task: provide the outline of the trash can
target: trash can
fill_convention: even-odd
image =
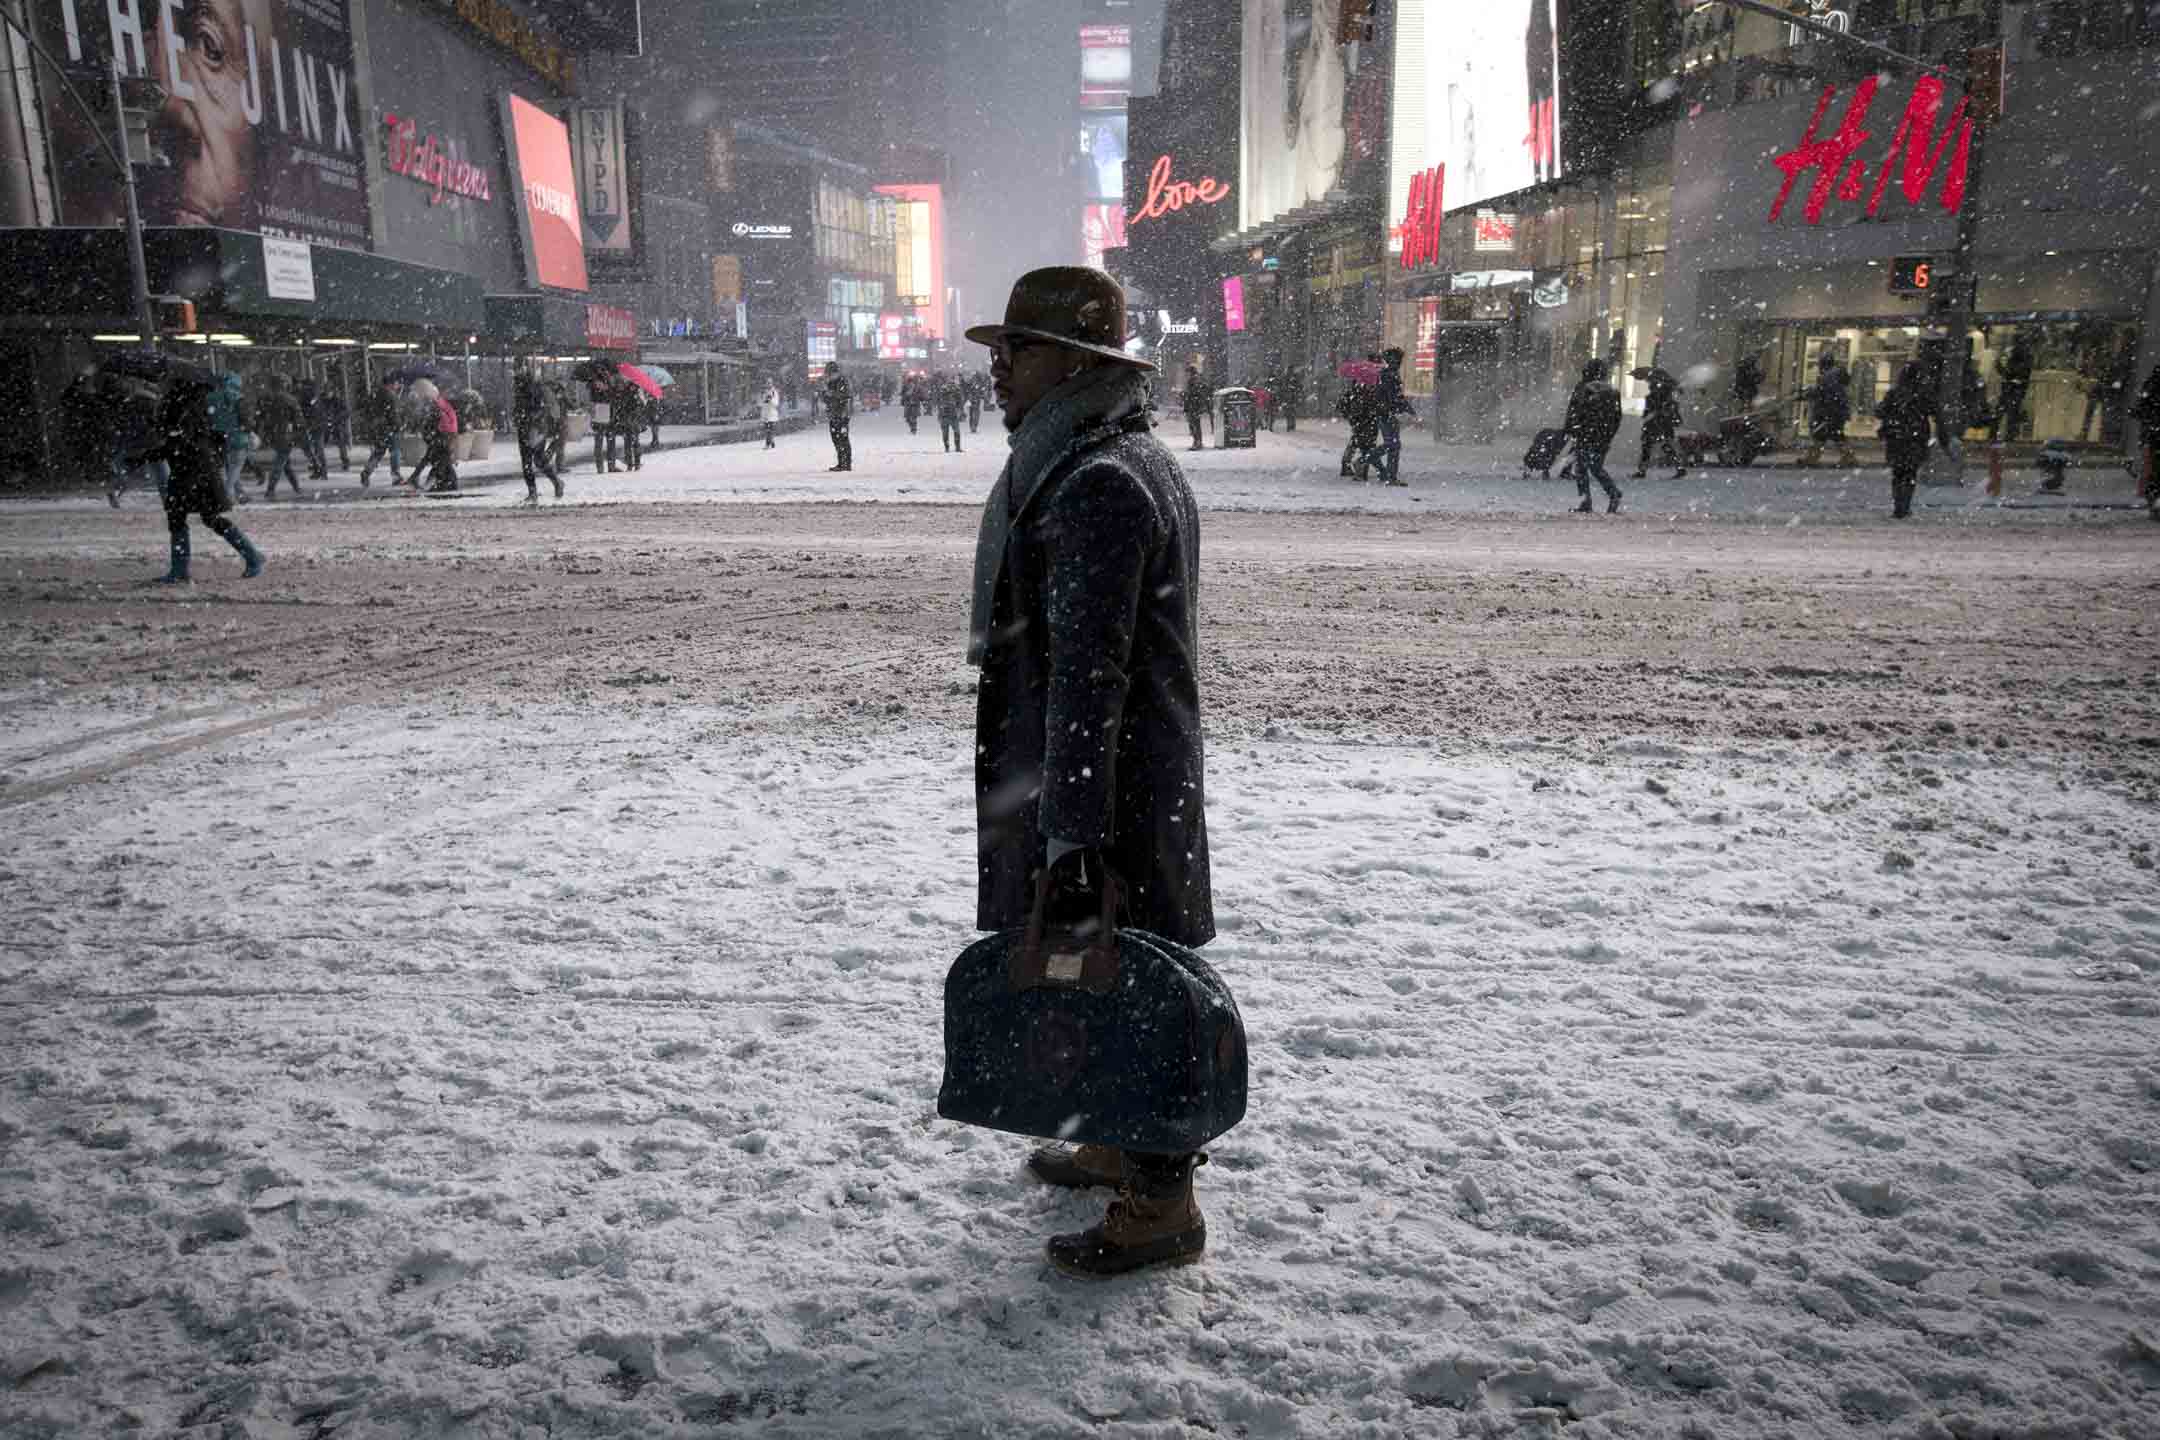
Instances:
[[[1257,409],[1256,398],[1252,390],[1242,387],[1229,387],[1215,392],[1220,414],[1220,448],[1252,448],[1256,447]]]

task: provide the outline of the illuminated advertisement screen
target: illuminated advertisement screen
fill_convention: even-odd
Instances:
[[[1239,229],[1251,228],[1297,210],[1331,204],[1331,196],[1370,194],[1375,199],[1386,180],[1382,171],[1389,108],[1387,35],[1369,6],[1337,0],[1244,0],[1239,87],[1240,141]]]
[[[568,127],[559,119],[519,95],[502,96],[502,119],[529,284],[584,292],[589,286],[579,202]]]
[[[944,304],[945,284],[945,241],[942,187],[935,184],[900,184],[876,186],[877,192],[896,199],[895,264],[895,292],[910,307],[923,332],[941,338],[945,336]]]
[[[1232,333],[1246,330],[1244,295],[1242,277],[1232,276],[1224,279],[1222,283],[1223,288],[1226,329]]]
[[[1087,204],[1083,210],[1083,242],[1084,264],[1101,269],[1105,250],[1125,247],[1126,241],[1125,213],[1122,201]]]
[[[1130,25],[1085,25],[1080,27],[1081,69],[1080,102],[1083,108],[1122,109],[1131,92],[1133,71],[1131,31]]]
[[[1125,169],[1129,140],[1128,116],[1125,111],[1084,113],[1081,128],[1081,149],[1083,172],[1090,180],[1089,199],[1123,201],[1125,194]]]
[[[1468,207],[1558,178],[1560,172],[1559,91],[1554,0],[1399,0],[1394,45],[1395,106],[1390,184],[1390,216],[1403,216],[1413,175],[1444,165],[1448,207]]]

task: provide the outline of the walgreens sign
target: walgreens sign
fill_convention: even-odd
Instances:
[[[1876,217],[1894,175],[1908,204],[1919,205],[1939,172],[1943,177],[1938,203],[1951,214],[1961,210],[1966,195],[1970,149],[1974,126],[1967,97],[1960,97],[1938,133],[1937,125],[1946,86],[1938,76],[1924,76],[1918,79],[1892,134],[1871,188],[1866,184],[1870,162],[1859,154],[1875,134],[1867,125],[1881,79],[1872,75],[1859,84],[1835,133],[1823,139],[1818,132],[1838,92],[1835,84],[1824,88],[1797,146],[1772,160],[1785,177],[1768,217],[1778,221],[1801,177],[1814,174],[1802,208],[1807,224],[1820,224],[1832,195],[1844,202],[1865,202],[1865,214]]]
[[[489,202],[493,195],[488,170],[465,159],[466,149],[456,139],[444,140],[431,132],[422,139],[415,121],[395,114],[384,114],[387,170],[429,188],[429,204],[438,205],[459,197]]]

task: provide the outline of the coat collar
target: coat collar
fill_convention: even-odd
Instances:
[[[967,662],[979,666],[987,661],[994,593],[1001,576],[1009,538],[1049,480],[1083,452],[1102,444],[1138,420],[1143,425],[1148,386],[1142,373],[1123,366],[1096,366],[1081,372],[1050,392],[1031,410],[1010,440],[1011,454],[985,504],[975,559]]]

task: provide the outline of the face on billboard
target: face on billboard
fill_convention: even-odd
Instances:
[[[371,243],[347,5],[341,0],[302,4],[279,0],[201,0],[94,5],[78,0],[35,0],[28,20],[84,97],[106,97],[108,69],[116,59],[124,76],[156,85],[148,141],[159,162],[141,172],[142,219],[149,225],[213,225],[358,247]],[[84,118],[55,85],[43,98],[62,224],[109,224],[124,209],[121,193]],[[28,223],[10,215],[0,223]]]
[[[1397,108],[1395,169],[1398,175],[1444,164],[1450,206],[1470,206],[1557,178],[1559,171],[1556,34],[1550,0],[1405,0],[1398,44],[1398,92],[1411,80],[1422,101]]]
[[[1125,112],[1101,112],[1084,115],[1081,130],[1081,149],[1092,179],[1091,198],[1099,200],[1122,200],[1124,196],[1124,170],[1128,147],[1128,118]]]
[[[528,236],[528,279],[543,286],[584,291],[589,285],[569,133],[564,122],[517,95],[504,97],[505,125],[514,170],[522,224]]]
[[[1240,228],[1249,228],[1301,208],[1326,204],[1331,192],[1379,188],[1388,100],[1387,70],[1368,8],[1341,0],[1244,0],[1240,84]]]

